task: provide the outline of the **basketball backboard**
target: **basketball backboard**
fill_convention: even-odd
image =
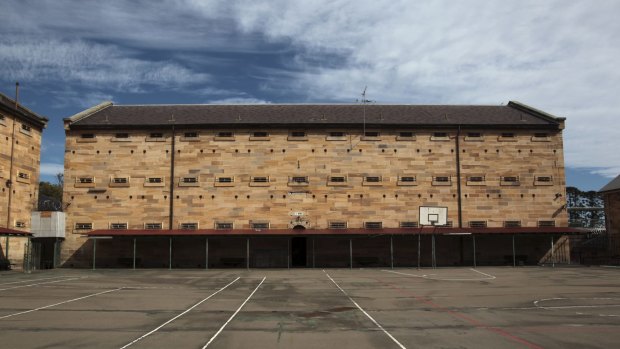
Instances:
[[[419,225],[427,225],[442,226],[447,224],[447,207],[422,206],[419,206]]]

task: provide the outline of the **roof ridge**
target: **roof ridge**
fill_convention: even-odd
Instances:
[[[74,123],[94,114],[108,107],[113,106],[113,102],[111,101],[105,101],[101,103],[85,110],[73,115],[73,116],[66,118],[62,119],[66,122],[70,123]]]

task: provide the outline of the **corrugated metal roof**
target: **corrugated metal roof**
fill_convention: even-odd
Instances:
[[[606,192],[611,191],[620,190],[620,176],[619,174],[616,178],[609,182],[609,183],[599,190],[599,192]]]
[[[33,235],[29,232],[26,232],[12,229],[6,228],[1,228],[0,226],[0,235],[3,236],[30,236]]]
[[[107,102],[65,120],[69,122],[69,127],[82,128],[103,128],[141,126],[149,127],[177,125],[194,126],[227,125],[225,126],[260,125],[276,126],[281,125],[360,125],[365,121],[367,125],[447,126],[453,125],[474,126],[536,127],[557,129],[563,119],[554,117],[548,114],[514,101],[505,106],[425,105],[414,105],[306,104],[227,105],[117,105]]]

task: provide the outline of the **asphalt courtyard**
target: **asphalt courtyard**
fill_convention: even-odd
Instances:
[[[200,270],[51,270],[31,273],[0,272],[0,348],[359,348],[611,348],[620,346],[620,268],[550,267],[496,268],[382,269]]]

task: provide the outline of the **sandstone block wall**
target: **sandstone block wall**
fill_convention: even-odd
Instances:
[[[0,127],[0,227],[25,231],[30,231],[31,223],[31,213],[36,207],[38,192],[41,143],[42,130],[27,122],[6,114],[1,114]],[[24,245],[27,239],[12,237],[9,240],[9,259],[17,266],[21,266],[24,252]],[[14,155],[13,170],[10,174],[11,146],[14,141]],[[5,255],[6,245],[6,238],[0,238],[0,248]],[[12,195],[10,211],[10,220],[7,213],[9,209],[9,190],[12,191]],[[13,185],[9,188],[6,184],[9,179]],[[13,139],[13,126],[15,126],[15,136]],[[29,130],[22,128],[24,124]]]
[[[270,229],[285,229],[300,225],[310,228],[328,228],[331,222],[345,222],[349,228],[362,228],[366,222],[381,222],[384,228],[396,228],[403,222],[418,222],[419,206],[448,206],[448,221],[458,227],[456,160],[456,130],[367,129],[380,132],[379,137],[362,137],[362,129],[299,129],[239,128],[234,130],[204,129],[177,129],[175,155],[175,177],[170,179],[171,130],[68,130],[66,142],[64,200],[67,207],[67,238],[63,245],[62,261],[69,259],[86,241],[80,234],[89,230],[76,229],[76,223],[92,224],[92,229],[108,229],[112,223],[127,223],[128,229],[144,229],[146,223],[160,223],[163,229],[168,229],[170,182],[174,185],[174,222],[171,228],[178,229],[185,223],[197,223],[200,229],[213,229],[217,222],[232,223],[235,229],[249,229],[252,222],[269,223]],[[470,221],[484,221],[490,227],[502,227],[505,221],[519,221],[522,227],[535,227],[542,221],[553,221],[556,226],[567,226],[562,131],[506,130],[464,130],[460,137],[463,226],[467,227]],[[501,183],[501,176],[518,176],[518,185]],[[234,132],[234,141],[217,137],[219,131]],[[251,177],[269,177],[269,183],[252,183]],[[291,183],[290,177],[308,177],[308,183]],[[329,176],[345,177],[345,182],[329,183]],[[404,131],[412,131],[416,137],[403,139],[399,134]],[[343,131],[346,137],[328,137],[330,131]],[[291,137],[291,131],[306,131],[305,137]],[[266,131],[269,137],[252,137],[252,132]],[[535,182],[538,176],[550,176],[551,182]],[[183,183],[184,176],[198,178],[196,183]],[[415,183],[399,181],[403,176],[415,177]],[[368,176],[381,178],[379,183],[365,181]],[[515,136],[505,140],[501,133],[513,132]],[[469,182],[467,177],[483,177],[483,181]],[[218,177],[231,177],[232,182],[218,182]],[[447,137],[434,137],[434,132],[447,132]],[[93,178],[95,183],[80,183],[82,178]],[[127,178],[127,183],[114,183],[114,178]],[[161,178],[163,183],[149,183],[149,178]],[[115,138],[119,132],[128,133],[127,138]],[[162,133],[162,138],[150,138],[153,132]],[[533,137],[540,132],[548,132],[548,137]],[[94,134],[96,138],[82,138],[83,133]],[[294,218],[293,212],[303,212],[301,219]],[[448,177],[448,182],[438,182],[436,177]],[[467,133],[480,133],[482,137],[469,137]],[[187,133],[197,132],[197,137],[187,137]]]

